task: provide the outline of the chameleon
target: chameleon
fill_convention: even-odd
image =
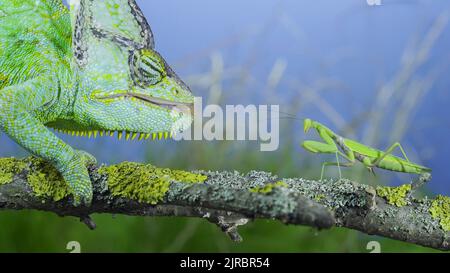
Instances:
[[[75,206],[91,204],[93,196],[92,186],[87,166],[97,161],[89,153],[75,149],[59,138],[56,132],[88,137],[109,135],[129,139],[157,139],[168,138],[188,128],[192,121],[192,112],[194,97],[189,87],[181,80],[155,48],[153,33],[142,11],[134,0],[69,0],[70,9],[59,0],[1,0],[0,5],[0,130],[32,154],[49,162],[60,172],[70,191]]]

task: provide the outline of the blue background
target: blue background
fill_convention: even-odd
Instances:
[[[142,1],[137,1],[151,24],[155,37],[157,48],[183,79],[191,85],[194,93],[208,101],[209,89],[195,80],[201,76],[207,77],[211,70],[211,59],[220,57],[224,71],[221,104],[280,104],[281,111],[299,118],[312,117],[337,130],[344,130],[346,124],[358,121],[356,128],[356,138],[364,141],[367,128],[372,125],[367,112],[371,108],[382,86],[393,80],[403,67],[402,59],[408,61],[407,51],[412,50],[415,55],[437,19],[448,20],[450,3],[444,0],[423,1],[407,0],[383,0],[381,6],[369,6],[365,0],[352,0],[334,1],[328,0],[306,1],[293,0],[275,1],[264,0],[226,1],[191,0]],[[415,104],[407,120],[404,134],[397,138],[391,139],[393,119],[402,110],[400,104],[409,97],[408,86],[393,92],[401,96],[377,111],[383,112],[382,126],[378,130],[378,140],[368,144],[375,147],[384,148],[394,141],[400,141],[411,159],[433,168],[433,181],[429,186],[435,193],[450,194],[449,152],[450,120],[450,78],[448,72],[450,57],[450,28],[447,22],[433,43],[426,60],[416,69],[405,85],[411,85],[428,77],[434,77],[433,83]],[[82,140],[61,136],[68,142],[79,148],[94,152],[100,162],[111,163],[127,160],[144,160],[147,149],[163,144],[154,144],[117,141],[112,139]],[[321,92],[314,92],[334,110],[325,115],[319,106],[298,95],[308,86],[325,85],[329,81],[333,81],[332,87],[324,87]],[[287,65],[279,84],[270,97],[260,95],[267,86],[267,78],[278,59]],[[2,146],[0,156],[14,156],[27,154],[2,133],[0,139]],[[300,127],[301,120],[284,119],[286,126]],[[298,129],[294,134],[293,140],[299,143],[303,137]],[[298,157],[313,157],[299,149]],[[296,104],[304,104],[300,109],[291,107],[294,98]],[[286,140],[282,134],[280,146],[287,145]],[[177,145],[167,144],[162,149],[171,149]],[[235,89],[238,81],[240,93],[227,89]]]
[[[204,101],[220,104],[279,104],[282,111],[280,149],[274,152],[260,152],[258,144],[246,142],[129,142],[108,138],[91,139],[60,136],[74,147],[88,151],[96,156],[99,162],[109,164],[125,161],[140,161],[162,166],[197,169],[236,169],[243,172],[253,169],[269,170],[281,176],[302,176],[318,178],[323,160],[333,160],[333,156],[309,154],[300,148],[301,141],[314,135],[303,136],[301,119],[307,117],[319,120],[341,134],[382,149],[395,141],[401,142],[411,160],[433,168],[433,178],[426,188],[426,194],[450,194],[450,143],[450,79],[449,74],[450,50],[450,2],[446,0],[382,0],[382,6],[369,6],[365,0],[271,0],[172,0],[158,1],[138,0],[154,32],[157,49],[174,69]],[[92,251],[354,251],[366,251],[360,240],[372,240],[355,232],[338,230],[320,232],[320,236],[308,229],[256,222],[243,229],[246,240],[241,246],[229,244],[221,233],[207,223],[177,219],[161,220],[126,217],[115,220],[96,215],[100,229],[92,234],[79,224],[45,214],[2,214],[0,225],[5,229],[0,235],[0,251],[63,251],[61,243],[75,239],[81,241],[86,249]],[[343,175],[365,183],[384,183],[395,185],[414,179],[414,175],[379,171],[376,179],[360,166],[345,171]],[[1,132],[0,137],[0,156],[27,156],[25,152]],[[405,244],[401,245],[391,242],[389,250],[424,251]],[[382,92],[390,86],[393,93],[384,103],[376,104]],[[268,80],[275,69],[282,72],[274,85]],[[326,176],[336,176],[336,171],[330,170]],[[380,117],[380,123],[373,122],[376,116]],[[59,234],[60,239],[53,239],[54,234]]]

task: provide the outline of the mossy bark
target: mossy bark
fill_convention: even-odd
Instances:
[[[51,167],[39,160],[29,158],[23,160],[9,159],[7,168],[0,167],[0,177],[8,177],[12,180],[0,184],[0,209],[34,209],[54,212],[62,216],[71,216],[80,217],[91,229],[95,226],[88,216],[93,213],[107,213],[149,216],[184,216],[204,218],[216,224],[234,240],[242,240],[237,232],[237,227],[246,223],[249,219],[258,218],[277,219],[287,224],[306,225],[321,229],[337,226],[355,229],[368,234],[378,235],[442,250],[450,250],[450,233],[443,225],[439,216],[444,215],[441,210],[433,214],[429,211],[436,211],[436,203],[431,200],[415,200],[406,195],[400,207],[377,195],[377,191],[372,187],[346,180],[313,181],[300,178],[282,179],[267,172],[253,171],[244,175],[237,172],[221,171],[198,171],[190,172],[159,169],[150,165],[127,163],[100,168],[93,166],[88,169],[94,186],[94,199],[91,207],[73,207],[70,193],[61,198],[61,188],[56,187],[57,201],[51,193],[47,195],[36,191],[33,180],[39,173],[38,177],[51,177],[53,182],[58,179],[52,173]],[[163,173],[165,187],[157,187],[163,190],[145,200],[146,195],[139,193],[127,174],[125,178],[126,185],[132,185],[126,190],[122,187],[117,188],[120,183],[118,179],[125,171],[132,174],[140,186],[154,190],[151,183],[161,183],[160,177]]]

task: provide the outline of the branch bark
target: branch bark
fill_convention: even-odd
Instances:
[[[11,181],[0,186],[0,209],[32,209],[53,212],[61,216],[70,216],[79,217],[89,228],[94,229],[96,225],[89,216],[94,213],[104,213],[149,216],[179,216],[204,218],[218,226],[235,241],[243,240],[238,232],[238,226],[246,224],[250,219],[261,218],[278,220],[288,224],[309,226],[320,229],[336,227],[345,227],[358,230],[366,234],[377,235],[441,250],[450,250],[450,232],[443,230],[438,219],[434,219],[429,212],[431,201],[410,198],[405,206],[399,207],[389,204],[385,199],[377,196],[375,188],[347,180],[313,181],[300,178],[281,179],[274,175],[261,171],[253,171],[246,174],[241,174],[235,171],[193,171],[208,177],[204,183],[190,184],[172,181],[164,198],[156,205],[152,205],[114,196],[108,189],[108,176],[98,174],[98,167],[92,165],[89,169],[94,187],[94,200],[90,207],[74,207],[70,197],[57,202],[36,196],[29,182],[27,173],[32,169],[41,168],[49,168],[28,159],[16,160],[14,164],[28,164],[28,168],[10,167],[5,169],[0,166],[0,177],[11,176]],[[266,191],[253,192],[252,189],[265,187]]]

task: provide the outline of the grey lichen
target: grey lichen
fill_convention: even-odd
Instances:
[[[349,180],[344,179],[338,180],[319,181],[299,179],[282,179],[292,190],[297,191],[309,198],[318,202],[333,210],[337,210],[341,208],[356,207],[363,207],[367,205],[367,186],[362,184],[357,184]]]

